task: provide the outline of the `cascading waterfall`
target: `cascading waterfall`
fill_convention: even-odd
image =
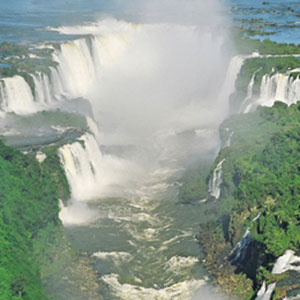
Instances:
[[[267,106],[272,106],[275,101],[280,101],[290,105],[297,102],[300,98],[300,80],[299,76],[295,79],[287,74],[283,74],[277,73],[273,75],[267,74],[263,76],[261,84],[260,93],[259,97],[257,99],[253,99],[251,91],[251,98],[247,96],[241,107],[241,110],[245,113],[249,112],[255,109],[258,105]],[[244,108],[246,104],[246,99],[249,104]],[[250,87],[251,81],[248,88],[248,93]],[[253,84],[251,89],[252,91]]]
[[[66,95],[70,98],[83,97],[88,95],[92,88],[94,84],[95,78],[95,64],[93,60],[92,55],[87,43],[89,39],[81,39],[65,43],[60,46],[60,50],[55,52],[53,55],[54,60],[59,63],[57,68],[63,89]],[[76,61],[76,64],[73,63]]]
[[[264,106],[269,106],[273,105],[274,101],[277,100],[285,102],[290,105],[293,100],[295,99],[289,99],[289,91],[292,84],[293,80],[290,80],[289,76],[282,74],[275,74],[271,76],[268,75],[264,75],[261,86],[261,92],[260,97],[262,102]]]
[[[252,240],[252,238],[250,232],[250,227],[248,227],[245,232],[242,238],[235,246],[231,251],[229,255],[229,257],[233,257],[231,260],[234,262],[239,261],[237,260],[243,261],[245,257],[247,249]],[[254,222],[260,217],[261,213],[258,213],[256,217],[252,219],[252,223]]]
[[[224,100],[225,98],[227,102],[229,98],[235,91],[235,83],[239,73],[245,60],[245,58],[241,56],[234,56],[231,60],[228,69],[223,86],[222,86],[220,95],[219,96]]]
[[[34,98],[32,94],[31,90],[29,86],[26,82],[23,77],[19,76],[13,76],[15,77],[1,79],[0,92],[0,98],[1,102],[0,103],[1,111],[6,112],[14,112],[21,115],[24,114],[30,114],[42,109],[42,105],[40,104],[36,105],[34,102]]]
[[[212,178],[210,178],[209,185],[209,194],[216,199],[218,199],[219,198],[221,193],[222,175],[222,166],[225,160],[224,158],[223,160],[219,162],[213,172]]]
[[[27,74],[32,80],[32,86],[20,75],[0,79],[0,111],[3,113],[13,112],[20,115],[32,114],[42,110],[52,109],[58,105],[60,101],[81,97],[85,97],[91,89],[96,77],[94,73],[94,63],[92,60],[90,51],[88,47],[88,39],[82,39],[61,44],[60,50],[56,50],[53,54],[53,60],[59,62],[58,67],[49,67],[49,73],[37,72],[33,74]]]
[[[101,163],[102,157],[96,141],[93,136],[89,134],[85,134],[80,140],[74,143],[65,145],[59,149],[59,154],[67,176],[71,189],[71,196],[79,200],[92,198],[98,192],[93,190],[99,185],[103,179],[99,173],[101,169]],[[83,185],[85,189],[82,189]]]
[[[248,103],[252,100],[253,96],[253,87],[255,82],[255,78],[256,74],[260,71],[260,69],[256,71],[252,76],[247,89],[247,95],[245,99],[243,101],[240,107],[239,113],[247,113],[251,109],[252,105],[251,103]]]
[[[54,97],[52,87],[51,89],[51,84],[49,79],[48,76],[40,72],[38,72],[38,73],[32,76],[33,77],[35,92],[35,100],[45,106],[45,107],[50,106],[53,104]]]
[[[80,201],[87,201],[106,195],[106,187],[111,191],[111,185],[114,185],[115,192],[117,193],[117,188],[116,183],[121,184],[129,184],[130,178],[126,177],[126,169],[134,169],[136,166],[123,159],[110,155],[103,155],[101,152],[94,135],[90,133],[86,133],[77,141],[65,145],[59,149],[59,155],[71,188],[71,196],[73,200]],[[90,119],[89,123],[95,125]]]
[[[245,257],[246,252],[243,250],[246,250],[251,242],[252,240],[250,233],[250,228],[247,228],[247,229],[241,240],[241,241],[238,242],[231,252],[229,256],[233,255],[231,254],[235,254],[235,255],[232,260],[234,262],[238,261],[239,260],[243,261]]]
[[[33,84],[32,89],[22,76],[16,75],[12,77],[0,79],[0,111],[4,113],[13,112],[20,115],[25,115],[35,113],[39,111],[50,109],[56,106],[58,102],[64,99],[65,95],[63,85],[59,76],[58,71],[54,68],[50,66],[50,78],[46,74],[39,72],[27,75],[32,77]]]
[[[229,134],[229,135],[225,143],[224,142],[224,147],[230,147],[232,138],[234,134],[234,131],[231,131]],[[226,128],[226,131],[228,132],[231,130],[228,128]]]
[[[291,250],[287,250],[283,255],[278,258],[272,270],[272,274],[281,274],[289,270],[294,270],[299,272],[300,270],[299,264],[300,260],[300,257],[295,255],[295,252]],[[267,286],[265,281],[257,294],[256,300],[270,300],[273,293],[276,287],[276,282],[272,283]]]

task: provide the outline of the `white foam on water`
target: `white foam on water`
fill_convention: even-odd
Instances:
[[[181,238],[192,236],[193,236],[193,232],[189,231],[185,231],[187,232],[182,232],[182,234],[173,236],[173,237],[168,240],[165,241],[161,244],[165,246],[171,243],[172,243],[177,240]]]
[[[80,226],[89,224],[97,220],[99,216],[98,216],[97,212],[96,212],[88,207],[86,203],[85,203],[69,200],[69,202],[67,206],[64,205],[62,201],[60,201],[60,208],[59,217],[62,222],[64,226]]]
[[[142,222],[146,222],[151,225],[153,225],[157,223],[156,219],[152,216],[151,215],[144,212],[142,212],[140,213],[134,214],[134,216],[132,216],[131,221],[135,223],[135,222],[137,223]]]
[[[0,129],[1,131],[1,135],[6,136],[17,136],[22,134],[21,132],[15,129],[11,128],[10,128],[4,127],[6,128],[2,128]],[[0,111],[0,117],[5,117],[5,113],[3,116]]]
[[[76,26],[71,26],[49,27],[47,28],[48,30],[57,31],[62,34],[70,35],[85,35],[90,34],[95,35],[116,33],[125,32],[138,28],[139,25],[134,24],[134,23],[119,21],[113,18],[108,17],[100,21],[84,23],[84,24]]]
[[[100,251],[95,253],[91,256],[93,256],[100,259],[105,260],[109,259],[114,261],[115,264],[120,264],[122,263],[131,261],[133,258],[133,257],[130,253],[119,251],[117,251],[105,252]]]
[[[205,282],[202,280],[188,280],[180,282],[168,287],[162,288],[164,289],[147,288],[140,286],[129,284],[121,284],[118,279],[118,274],[110,274],[102,277],[103,281],[109,285],[112,291],[115,296],[121,299],[132,300],[173,300],[192,299],[193,295],[197,289],[201,287]]]
[[[189,256],[190,257],[174,256],[170,259],[169,259],[167,263],[165,264],[164,268],[166,271],[170,271],[176,274],[182,274],[182,272],[186,272],[182,269],[193,267],[192,266],[199,262],[199,260],[198,258]]]

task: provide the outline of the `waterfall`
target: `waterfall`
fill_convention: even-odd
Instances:
[[[233,254],[235,254],[232,260],[234,262],[238,261],[239,260],[243,261],[245,257],[247,249],[252,240],[250,232],[250,227],[248,227],[242,238],[235,246],[231,251],[229,255],[230,258]],[[255,222],[260,216],[262,214],[259,212],[256,217],[252,219],[251,223]]]
[[[235,86],[236,80],[240,71],[245,60],[245,58],[241,56],[235,56],[231,59],[224,82],[219,96],[219,100],[228,102],[230,97],[235,91]]]
[[[74,142],[63,146],[59,149],[59,156],[67,177],[71,190],[71,195],[72,201],[89,201],[100,197],[116,195],[118,196],[127,194],[123,186],[129,186],[136,178],[132,173],[130,178],[127,173],[132,171],[136,173],[138,178],[140,177],[139,170],[136,165],[124,159],[116,157],[112,155],[103,155],[99,147],[94,134],[86,133],[81,138]],[[92,130],[95,134],[99,134],[95,124],[88,118],[88,123],[93,126]]]
[[[54,97],[49,79],[46,75],[40,72],[32,76],[33,78],[35,90],[35,97],[36,101],[40,102],[41,104],[46,106],[51,104],[51,103],[54,98]]]
[[[62,86],[65,93],[69,98],[84,97],[88,95],[92,88],[95,80],[95,65],[93,59],[92,54],[88,46],[88,40],[86,38],[73,41],[67,42],[61,45],[59,50],[56,51],[53,55],[54,60],[59,63],[57,67]]]
[[[31,90],[29,86],[26,82],[23,77],[19,76],[13,76],[15,77],[1,79],[0,92],[0,105],[1,111],[6,112],[14,112],[21,115],[26,114],[30,114],[42,109],[42,105],[35,103]]]
[[[91,34],[92,36],[64,43],[53,53],[53,58],[58,64],[57,68],[63,91],[67,97],[71,98],[82,97],[88,97],[99,82],[103,73],[103,69],[108,68],[117,63],[120,56],[126,49],[127,43],[133,33],[138,32],[139,26],[124,22],[114,20],[104,20],[92,26],[86,26],[64,27],[53,29],[58,31],[63,34]]]
[[[247,228],[247,229],[241,240],[236,245],[232,250],[229,255],[230,256],[234,254],[235,252],[235,255],[232,261],[235,262],[239,260],[243,261],[245,257],[246,253],[246,251],[245,251],[251,242],[252,240],[250,233],[250,228]]]
[[[50,78],[45,74],[40,72],[33,74],[27,74],[32,78],[34,94],[29,85],[22,76],[16,75],[12,77],[0,79],[0,111],[6,113],[13,112],[20,115],[32,114],[42,110],[48,109],[56,105],[59,100],[62,99],[63,93],[62,84],[56,69],[54,68],[50,68],[51,73]]]
[[[217,199],[220,197],[222,180],[222,166],[225,160],[224,158],[223,160],[219,162],[213,172],[213,175],[209,182],[209,194],[216,199]]]
[[[274,265],[272,270],[272,274],[281,274],[289,270],[294,270],[299,272],[300,270],[299,264],[300,260],[300,257],[295,255],[295,252],[291,250],[286,250],[286,251],[283,255],[279,257]],[[273,293],[276,287],[276,282],[272,283],[267,287],[265,282],[263,282],[263,284],[261,288],[257,294],[256,300],[270,300]]]
[[[275,289],[276,285],[276,283],[271,283],[267,288],[265,282],[263,282],[263,284],[261,288],[257,294],[256,300],[270,300],[273,293]]]
[[[252,100],[253,96],[253,88],[255,81],[255,77],[257,73],[262,69],[260,68],[253,74],[250,81],[248,85],[247,91],[247,95],[245,99],[243,101],[240,107],[239,113],[247,113],[251,110],[252,104],[253,103],[247,103],[250,102]]]
[[[231,143],[232,136],[234,135],[234,131],[231,131],[229,135],[227,140],[226,141],[224,145],[224,147],[230,147]]]
[[[269,75],[265,75],[262,80],[261,89],[261,91],[259,103],[266,106],[270,106],[277,100],[291,104],[290,101],[288,93],[292,82],[287,75],[277,73],[271,76]]]
[[[77,200],[90,199],[97,195],[97,188],[101,183],[103,179],[99,173],[101,168],[102,155],[95,139],[92,135],[87,133],[78,141],[74,142],[75,143],[65,145],[59,149],[59,155],[67,176],[71,189],[71,196]]]
[[[282,74],[278,73],[273,75],[269,75],[267,74],[263,76],[260,90],[260,94],[257,100],[249,104],[249,105],[242,111],[246,113],[255,109],[258,105],[267,106],[272,106],[275,101],[280,101],[290,105],[297,102],[300,98],[300,80],[299,76],[295,79],[287,74]]]

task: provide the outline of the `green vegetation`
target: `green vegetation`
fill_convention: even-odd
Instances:
[[[265,245],[267,253],[277,256],[281,255],[286,249],[300,247],[299,222],[299,217],[297,213],[299,206],[299,198],[298,194],[300,183],[300,173],[298,168],[300,155],[298,143],[300,138],[299,122],[300,112],[300,103],[288,107],[279,101],[271,108],[259,108],[256,112],[243,116],[237,116],[225,122],[223,126],[231,128],[235,133],[232,146],[220,152],[220,156],[225,159],[223,171],[223,189],[229,189],[235,196],[234,211],[239,214],[246,211],[250,214],[251,210],[261,211],[262,215],[253,225],[251,233],[254,239]]]
[[[255,112],[241,115],[235,115],[223,122],[219,132],[224,146],[230,133],[234,131],[231,141],[231,146],[222,148],[210,170],[210,175],[220,160],[225,159],[222,168],[222,188],[221,197],[212,209],[212,203],[204,203],[202,208],[211,214],[210,222],[201,225],[201,230],[198,238],[205,254],[205,264],[214,276],[215,280],[231,295],[246,300],[252,299],[264,280],[268,282],[276,280],[278,284],[273,299],[282,299],[286,295],[297,295],[300,285],[299,275],[294,276],[294,282],[291,277],[292,271],[276,277],[270,274],[274,261],[288,249],[298,250],[300,246],[300,215],[299,211],[300,171],[300,150],[299,146],[300,136],[300,102],[289,107],[285,103],[276,102],[272,108],[258,107]],[[299,72],[289,72],[294,69],[299,68],[299,59],[291,54],[300,54],[300,46],[280,44],[267,40],[261,41],[243,37],[243,28],[234,33],[238,52],[244,54],[250,54],[255,51],[266,57],[253,57],[245,60],[236,82],[236,91],[231,97],[231,111],[238,111],[247,94],[248,86],[254,74],[253,97],[259,97],[262,79],[265,74],[272,75],[278,73],[288,75],[293,81],[299,77]],[[250,229],[250,241],[244,258],[233,259],[235,254],[231,252],[237,243],[241,240],[247,229]],[[202,183],[199,187],[203,191],[202,182],[208,182],[207,175],[196,172],[195,178],[188,181]],[[189,194],[189,187],[186,183],[182,188],[185,192],[184,196]],[[268,58],[267,54],[278,55]],[[253,24],[260,21],[253,19]]]
[[[59,196],[66,199],[69,195],[69,192],[63,170],[57,162],[58,158],[54,150],[47,149],[48,158],[40,165],[34,157],[27,156],[18,151],[6,146],[0,141],[0,188],[1,192],[0,203],[1,207],[0,216],[0,229],[1,233],[0,254],[1,259],[0,266],[0,299],[19,299],[38,300],[47,299],[41,284],[40,269],[33,250],[42,246],[37,244],[37,238],[44,229],[57,227],[61,224],[58,218],[58,202]]]
[[[101,300],[100,290],[101,286],[97,282],[99,277],[93,269],[91,264],[94,263],[90,256],[85,255],[81,255],[71,247],[69,241],[67,240],[61,227],[50,224],[45,228],[40,230],[37,236],[33,241],[33,255],[40,268],[40,276],[42,280],[42,284],[49,300],[96,300],[94,299]]]
[[[185,203],[192,203],[196,201],[202,200],[207,198],[207,179],[209,174],[210,166],[210,160],[205,162],[201,162],[196,168],[189,169],[184,175],[182,179],[182,185],[180,186],[179,193],[180,202]]]
[[[276,102],[272,108],[260,107],[253,113],[233,116],[222,124],[220,131],[222,139],[226,140],[228,133],[228,128],[234,132],[230,147],[226,147],[221,150],[212,168],[224,158],[222,178],[222,193],[218,204],[221,208],[213,211],[219,215],[218,220],[202,227],[199,238],[207,254],[206,263],[208,267],[217,277],[217,281],[226,287],[233,287],[228,291],[233,294],[239,294],[239,284],[234,284],[242,279],[238,275],[247,274],[244,284],[250,285],[248,280],[252,279],[252,288],[245,294],[240,294],[243,299],[251,299],[255,290],[269,273],[276,258],[281,255],[288,249],[298,249],[300,245],[300,215],[299,210],[300,196],[300,150],[299,146],[300,136],[299,120],[300,116],[300,102],[289,107],[285,103]],[[232,265],[230,261],[224,262],[224,257],[228,256],[231,250],[241,238],[248,227],[250,227],[252,240],[250,248],[251,255],[246,261]],[[252,221],[259,213],[260,217]],[[220,269],[219,264],[226,266]],[[213,253],[209,253],[212,249],[216,249]]]

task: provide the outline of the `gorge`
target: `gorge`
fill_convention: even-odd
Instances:
[[[151,4],[130,2],[113,10],[111,4],[96,12],[79,0],[64,20],[48,17],[35,31],[43,31],[46,38],[26,31],[31,41],[5,41],[0,44],[0,92],[1,136],[5,144],[19,150],[12,150],[1,143],[2,188],[5,192],[2,205],[1,231],[10,243],[7,249],[3,246],[1,257],[9,257],[1,263],[0,276],[2,299],[161,299],[226,299],[213,284],[218,281],[222,291],[243,299],[272,299],[280,299],[297,296],[298,281],[286,284],[294,274],[296,265],[271,272],[278,257],[296,252],[298,245],[298,215],[289,213],[297,209],[297,132],[300,47],[267,42],[251,41],[239,34],[237,43],[248,46],[246,53],[236,46],[226,17],[221,13],[222,7],[217,1],[155,2]],[[68,4],[33,4],[28,0],[29,19],[43,8],[58,16],[56,5],[66,12]],[[6,250],[14,248],[25,239],[23,252],[7,255]],[[294,155],[290,160],[284,154],[285,150]],[[195,240],[196,234],[202,245],[202,251]],[[20,256],[26,257],[19,268]],[[286,204],[289,214],[281,210]],[[20,235],[6,234],[18,230]],[[75,23],[72,14],[78,14]],[[10,35],[18,37],[13,29]]]

